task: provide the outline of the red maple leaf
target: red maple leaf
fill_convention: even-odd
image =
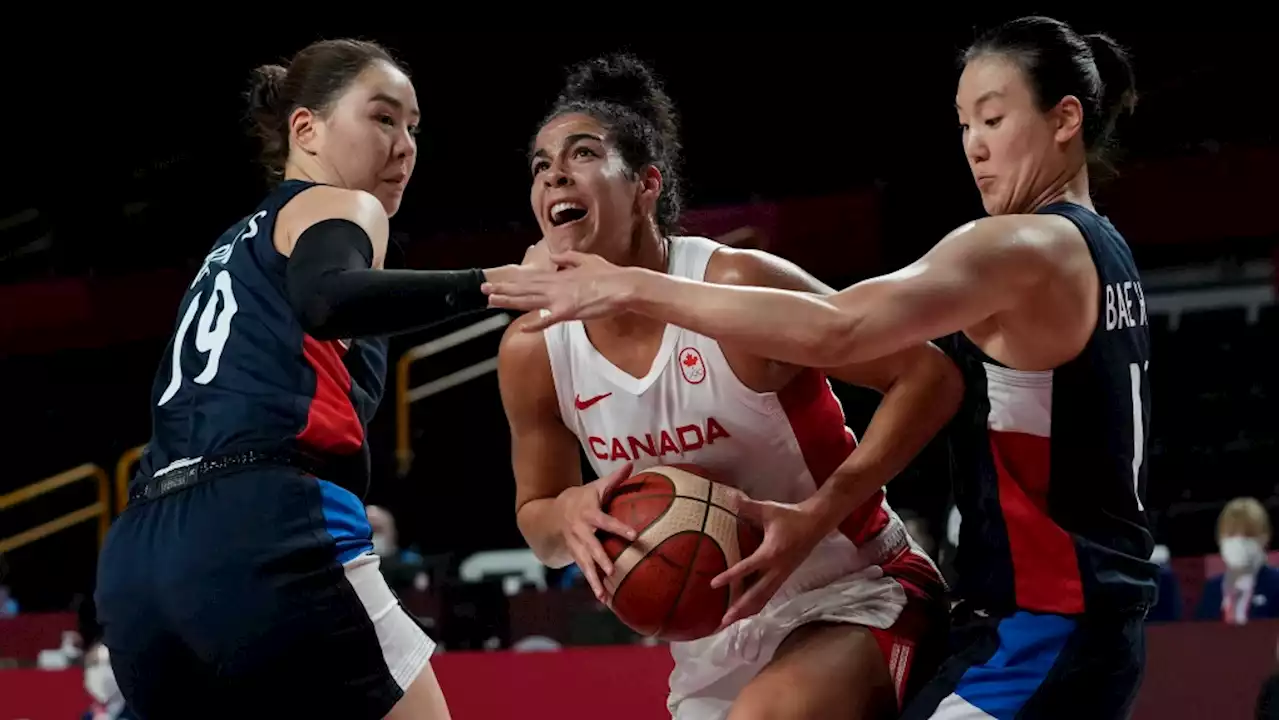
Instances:
[[[697,356],[693,353],[689,353],[684,356],[683,362],[686,367],[692,368],[698,364],[698,360]]]

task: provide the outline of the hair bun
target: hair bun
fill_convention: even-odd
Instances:
[[[1104,89],[1101,100],[1104,110],[1112,119],[1122,114],[1133,114],[1138,100],[1134,70],[1128,52],[1107,34],[1091,34],[1083,37],[1089,46]]]
[[[619,105],[640,115],[663,131],[674,130],[675,120],[671,102],[650,70],[639,59],[627,54],[611,54],[581,64],[568,76],[560,102],[607,103]]]
[[[269,118],[275,120],[279,114],[281,88],[287,74],[287,69],[280,65],[271,64],[258,67],[252,71],[247,98],[250,112],[254,119],[261,122]]]

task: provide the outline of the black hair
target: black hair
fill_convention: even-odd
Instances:
[[[1106,34],[1079,35],[1066,23],[1048,17],[1030,16],[1010,21],[985,33],[962,54],[961,66],[982,55],[1003,55],[1016,62],[1025,75],[1041,111],[1047,111],[1068,95],[1075,96],[1084,108],[1082,138],[1090,160],[1105,166],[1113,149],[1117,122],[1124,116],[1133,113],[1137,100],[1134,72],[1128,52]]]
[[[663,183],[656,210],[656,220],[660,231],[666,236],[676,231],[682,206],[679,170],[681,147],[676,109],[651,70],[635,57],[625,54],[611,54],[579,65],[568,75],[563,89],[541,126],[560,116],[570,113],[581,113],[591,116],[606,126],[609,135],[629,170],[634,174],[650,164],[662,174]]]
[[[252,71],[250,86],[246,93],[251,131],[262,143],[260,161],[272,181],[281,180],[289,150],[289,117],[296,108],[305,107],[323,115],[362,71],[377,61],[384,61],[408,74],[386,49],[373,42],[349,39],[316,41],[295,54],[287,65],[263,65]]]

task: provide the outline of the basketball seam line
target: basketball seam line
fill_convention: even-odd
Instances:
[[[714,502],[709,499],[692,496],[682,495],[671,495],[660,493],[651,493],[644,495],[639,495],[625,496],[627,501],[633,500],[655,498],[680,498],[694,500],[701,503],[705,503],[713,508],[719,509],[737,517],[737,513],[732,509]]]
[[[614,592],[610,594],[608,605],[612,611],[613,599],[620,595],[625,584],[630,578],[634,576],[636,567],[647,558],[658,547],[656,546],[648,552],[644,553],[628,573],[615,587]],[[637,530],[637,540],[646,531],[662,520],[665,516],[675,505],[674,500],[666,505],[657,516],[643,528]],[[681,497],[675,494],[675,485],[670,478],[662,477],[670,484],[673,494],[651,493],[646,496],[638,495],[628,497]],[[615,563],[616,572],[616,562],[629,548],[634,547],[636,540],[631,540],[623,549],[616,558],[611,558],[611,563]],[[609,499],[609,508],[612,508],[614,501],[621,499],[615,496]]]
[[[698,539],[693,549],[692,556],[684,571],[684,577],[681,583],[680,588],[666,616],[660,625],[656,635],[662,635],[671,621],[679,607],[684,593],[688,588],[689,581],[693,574],[694,568],[702,543],[706,541],[706,523],[710,514],[712,493],[715,485],[708,482],[708,492],[706,498],[688,498],[705,502],[704,516],[698,531]]]

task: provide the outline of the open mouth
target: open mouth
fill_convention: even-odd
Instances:
[[[587,209],[578,203],[567,201],[554,204],[549,214],[550,221],[554,227],[561,227],[584,219],[587,215]]]

